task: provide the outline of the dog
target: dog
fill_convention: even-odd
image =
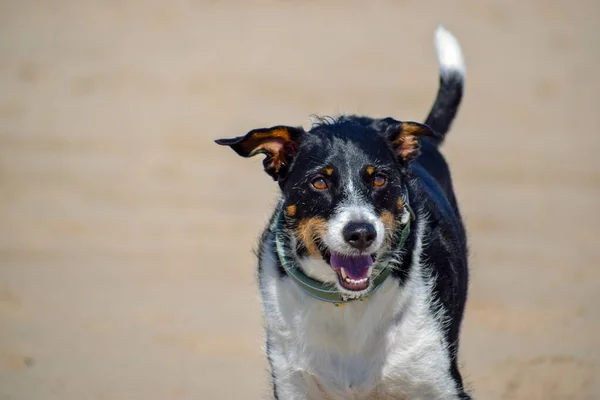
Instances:
[[[466,235],[453,189],[449,167],[439,150],[459,107],[463,91],[465,68],[459,43],[449,31],[440,25],[434,35],[440,74],[440,84],[437,97],[424,123],[354,116],[318,119],[310,130],[283,125],[253,130],[240,137],[215,140],[220,145],[229,146],[243,158],[264,154],[264,169],[279,185],[281,196],[268,225],[261,236],[258,249],[258,278],[266,328],[266,353],[270,364],[274,399],[468,399],[457,361],[460,328],[467,296],[468,276]]]

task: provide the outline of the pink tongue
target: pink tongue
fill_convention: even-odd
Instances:
[[[373,264],[373,259],[370,255],[356,256],[346,256],[332,252],[330,259],[331,266],[337,270],[344,268],[347,275],[352,279],[358,280],[366,277],[369,269]]]

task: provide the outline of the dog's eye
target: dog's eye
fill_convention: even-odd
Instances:
[[[327,183],[325,179],[321,177],[317,177],[319,178],[315,178],[312,182],[313,187],[319,190],[323,190],[327,188],[328,187]]]
[[[382,187],[387,183],[387,179],[384,175],[380,174],[378,174],[374,176],[373,182],[373,186],[377,188],[381,188]]]

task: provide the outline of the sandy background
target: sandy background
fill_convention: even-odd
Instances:
[[[307,124],[309,114],[359,113],[423,120],[438,88],[432,40],[433,28],[442,21],[460,38],[467,61],[468,75],[464,104],[444,149],[450,161],[471,240],[471,293],[463,331],[461,357],[465,377],[478,399],[600,399],[600,248],[599,244],[600,133],[597,125],[600,59],[600,4],[596,1],[438,1],[260,1],[252,2],[184,1],[21,1],[0,1],[0,399],[124,400],[129,399],[262,399],[269,393],[252,248],[275,200],[275,185],[262,173],[260,159],[244,160],[212,143],[213,138],[240,135],[253,128],[282,124]]]

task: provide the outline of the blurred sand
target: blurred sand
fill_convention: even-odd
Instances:
[[[431,32],[442,21],[460,38],[467,60],[468,74],[465,101],[444,150],[450,160],[471,240],[471,292],[462,338],[461,358],[465,376],[478,399],[600,399],[600,251],[599,247],[600,143],[597,124],[600,58],[600,3],[592,1],[456,2],[378,1],[274,1],[232,2],[202,1],[73,1],[5,1],[0,4],[0,399],[261,399],[269,393],[252,248],[275,200],[275,186],[263,172],[259,159],[244,160],[212,143],[213,138],[238,135],[258,126],[307,123],[309,114],[361,113],[422,121],[434,97],[438,82]]]

